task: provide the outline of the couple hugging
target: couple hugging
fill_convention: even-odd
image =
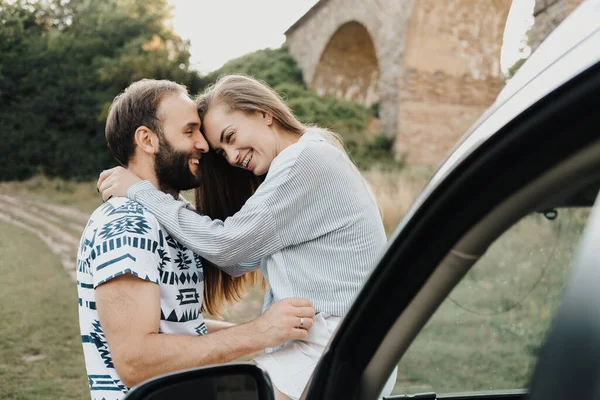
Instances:
[[[111,153],[122,166],[102,172],[97,185],[105,202],[91,216],[80,241],[77,264],[80,328],[92,399],[121,399],[131,387],[151,377],[183,369],[232,361],[240,357],[262,351],[253,361],[269,372],[279,399],[299,399],[324,348],[371,271],[387,240],[376,200],[354,164],[349,159],[338,136],[330,131],[301,124],[273,89],[249,77],[232,75],[224,77],[193,100],[184,86],[170,81],[145,79],[132,84],[112,102],[106,122],[106,139]],[[264,278],[268,284],[262,315],[251,321],[236,325],[203,317],[203,311],[217,316],[225,303],[240,299],[246,288]],[[195,207],[182,197],[179,191],[195,189]],[[396,378],[392,375],[383,394],[389,394]]]

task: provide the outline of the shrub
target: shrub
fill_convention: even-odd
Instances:
[[[220,68],[205,77],[204,82],[208,84],[213,83],[217,80],[219,76],[230,74],[243,74],[251,76],[266,83],[271,87],[275,87],[283,83],[292,83],[304,88],[304,84],[301,71],[294,60],[289,54],[285,46],[277,49],[267,49],[259,50],[229,61]]]

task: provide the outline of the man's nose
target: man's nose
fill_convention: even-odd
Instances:
[[[194,146],[197,150],[199,150],[203,153],[207,153],[209,150],[209,146],[207,141],[201,133],[196,139]]]

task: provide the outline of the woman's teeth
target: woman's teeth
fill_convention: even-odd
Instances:
[[[248,154],[245,158],[242,163],[242,166],[245,168],[247,168],[248,165],[251,159],[252,159],[253,151],[252,151],[248,153]]]

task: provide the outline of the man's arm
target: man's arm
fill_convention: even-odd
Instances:
[[[158,334],[160,319],[160,290],[157,284],[139,279],[128,273],[97,286],[96,291],[97,309],[101,325],[110,349],[116,370],[124,384],[131,387],[153,376],[184,369],[205,365],[229,362],[242,356],[262,350],[267,347],[275,347],[289,340],[304,339],[313,323],[314,309],[308,299],[287,299],[274,304],[261,316],[250,322],[219,330],[204,336],[197,336]],[[298,327],[303,317],[303,329]]]

